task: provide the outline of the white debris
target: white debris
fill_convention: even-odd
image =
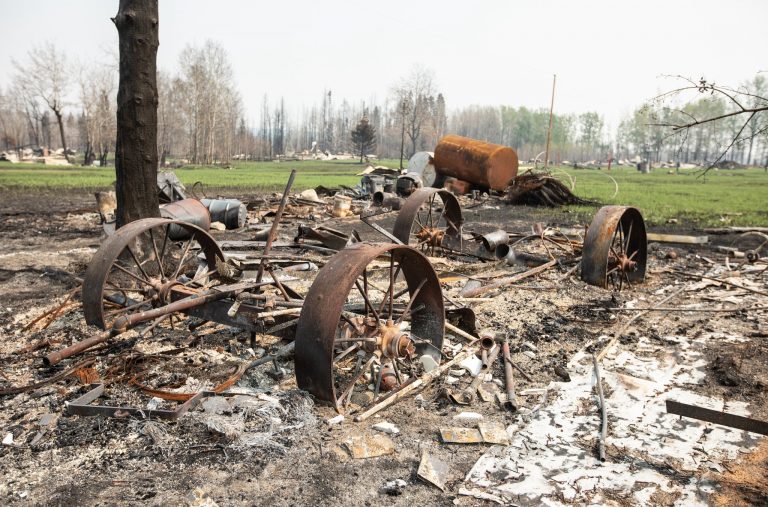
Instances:
[[[380,422],[373,425],[372,429],[383,432],[389,434],[395,435],[400,433],[399,428],[393,424],[388,422]]]
[[[754,448],[760,439],[751,433],[666,414],[665,401],[670,399],[742,415],[746,412],[744,403],[711,399],[693,393],[691,389],[705,378],[708,363],[704,353],[707,337],[664,337],[664,343],[676,343],[673,348],[641,336],[632,349],[617,348],[603,359],[601,375],[610,392],[607,402],[610,423],[607,443],[610,453],[622,457],[600,462],[596,453],[588,451],[597,444],[599,428],[591,356],[585,353],[576,354],[568,364],[572,383],[550,383],[548,399],[531,411],[513,431],[506,430],[512,441],[509,446],[494,446],[481,457],[467,475],[462,490],[491,495],[503,500],[514,498],[517,503],[534,503],[550,505],[611,503],[612,499],[602,495],[601,491],[625,491],[630,493],[625,502],[643,505],[655,494],[672,494],[678,505],[706,505],[706,499],[715,489],[714,483],[697,479],[702,475],[718,469],[725,460],[735,459],[743,449]],[[689,480],[669,481],[670,471]]]
[[[437,362],[431,355],[425,354],[420,357],[420,360],[423,366],[426,373],[428,373],[438,368],[439,366]]]
[[[12,445],[14,440],[13,434],[11,433],[9,433],[3,438],[2,443],[4,445]]]
[[[345,419],[344,415],[340,414],[332,418],[326,419],[326,423],[330,426],[342,423]]]
[[[473,377],[478,375],[482,368],[482,361],[474,354],[459,363],[459,367],[460,366],[468,371]]]
[[[453,420],[457,422],[468,423],[473,423],[481,421],[484,419],[483,415],[479,413],[475,412],[461,412],[453,417]]]

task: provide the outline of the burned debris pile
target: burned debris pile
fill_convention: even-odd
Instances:
[[[563,182],[549,173],[530,170],[513,178],[506,190],[505,201],[510,204],[554,207],[567,205],[590,204],[595,203],[577,197]]]
[[[418,155],[406,175],[376,167],[364,172],[360,187],[293,192],[294,171],[283,193],[243,201],[186,199],[186,190],[169,175],[157,181],[168,200],[163,217],[136,221],[110,233],[93,254],[79,284],[41,310],[20,314],[8,328],[14,339],[5,344],[0,392],[15,414],[2,422],[4,453],[56,453],[66,442],[61,435],[87,431],[89,418],[99,417],[111,445],[132,446],[135,441],[190,457],[200,449],[222,455],[227,467],[251,459],[267,461],[275,478],[282,459],[315,465],[344,488],[371,487],[393,497],[426,484],[434,492],[497,502],[606,503],[620,490],[637,503],[655,494],[697,499],[702,486],[689,478],[715,470],[757,444],[768,414],[756,403],[728,399],[724,377],[765,401],[764,371],[731,373],[742,366],[726,352],[765,332],[768,264],[758,235],[724,250],[649,242],[641,210],[628,206],[600,207],[589,224],[546,224],[518,217],[508,202],[550,206],[581,201],[550,174],[526,172],[518,176],[516,154],[492,145],[449,135],[431,154]],[[365,481],[344,479],[348,461],[386,457],[390,470],[355,468]],[[730,332],[720,331],[713,319],[734,325]],[[752,352],[758,362],[768,354],[759,347]],[[717,359],[706,356],[717,343]]]

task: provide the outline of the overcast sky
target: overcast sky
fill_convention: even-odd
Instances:
[[[721,84],[736,85],[768,67],[768,0],[731,0],[557,1],[346,1],[236,1],[160,0],[160,42],[158,68],[175,71],[180,51],[188,44],[202,44],[207,38],[220,42],[228,52],[249,119],[256,120],[263,93],[276,100],[281,95],[296,114],[303,105],[319,102],[324,88],[332,90],[335,97],[353,100],[384,99],[394,83],[416,63],[432,69],[449,109],[472,104],[548,107],[553,74],[557,74],[556,112],[596,110],[612,125],[646,99],[675,85],[663,75],[681,74],[696,78],[702,76]],[[103,61],[107,51],[117,52],[117,32],[109,18],[117,13],[118,0],[0,0],[0,64],[0,87],[9,83],[11,58],[23,60],[28,49],[49,39],[72,58]]]

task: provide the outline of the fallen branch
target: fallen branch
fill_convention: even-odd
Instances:
[[[602,386],[598,360],[594,354],[592,355],[594,370],[599,398],[600,402],[601,416],[602,421],[599,442],[599,456],[601,461],[606,461],[605,452],[605,442],[607,435],[607,412],[605,404],[605,400]]]

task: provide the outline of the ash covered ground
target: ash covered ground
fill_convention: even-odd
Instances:
[[[757,435],[660,413],[666,396],[768,421],[768,352],[765,310],[750,310],[768,303],[768,275],[762,266],[729,259],[711,246],[649,245],[647,281],[616,293],[584,284],[566,265],[464,303],[476,312],[478,327],[510,335],[512,358],[531,377],[516,376],[521,412],[512,415],[490,400],[459,407],[441,396],[447,376],[366,421],[328,425],[337,412],[296,388],[292,359],[279,362],[286,374],[277,380],[268,374],[271,364],[248,370],[232,389],[240,394],[208,400],[173,423],[135,417],[111,418],[68,416],[64,405],[87,391],[94,378],[107,381],[108,395],[99,402],[142,407],[153,400],[133,384],[134,380],[193,393],[225,381],[239,365],[286,343],[283,336],[260,335],[252,348],[246,332],[211,324],[190,333],[184,323],[158,326],[153,337],[138,340],[135,332],[50,368],[42,366],[41,355],[98,333],[85,325],[77,296],[67,301],[103,238],[90,194],[66,193],[62,195],[3,195],[0,226],[4,247],[0,256],[0,390],[43,381],[92,357],[79,373],[31,390],[0,396],[0,468],[0,497],[5,504],[369,505],[384,502],[394,505],[567,504],[595,503],[620,505],[763,504],[768,500],[766,445]],[[491,202],[464,210],[465,229],[482,233],[497,229],[526,233],[536,221],[555,227],[584,228],[590,217]],[[439,428],[477,424],[456,422],[453,417],[465,411],[479,412],[485,422],[504,426],[508,440],[503,444],[448,444],[441,441]],[[614,337],[618,339],[601,364],[609,418],[605,463],[597,455],[600,414],[595,394],[590,354],[600,352]],[[320,213],[318,221],[288,217],[280,228],[280,240],[292,240],[299,223],[359,231],[364,240],[385,240],[355,218],[334,219]],[[664,307],[750,308],[739,312],[649,312],[616,336],[634,312],[609,308],[647,308],[682,288],[681,294]],[[509,274],[516,268],[489,263],[437,260],[434,269],[479,277]],[[381,457],[354,459],[349,444],[362,437],[390,439],[394,449]],[[418,478],[417,471],[424,452],[448,464],[443,490]],[[733,280],[752,291],[680,276],[676,271]],[[211,232],[218,241],[250,239],[251,231]],[[62,314],[43,330],[36,318],[63,304]],[[456,278],[442,287],[454,299],[467,281]],[[384,420],[395,425],[400,433],[389,436],[371,428]],[[316,273],[297,274],[296,291],[303,293]],[[328,257],[309,251],[303,255],[320,266]],[[505,378],[500,361],[495,363],[494,379]],[[390,230],[392,215],[376,221]],[[462,344],[460,337],[446,336],[451,343]],[[175,403],[155,400],[170,409]]]

